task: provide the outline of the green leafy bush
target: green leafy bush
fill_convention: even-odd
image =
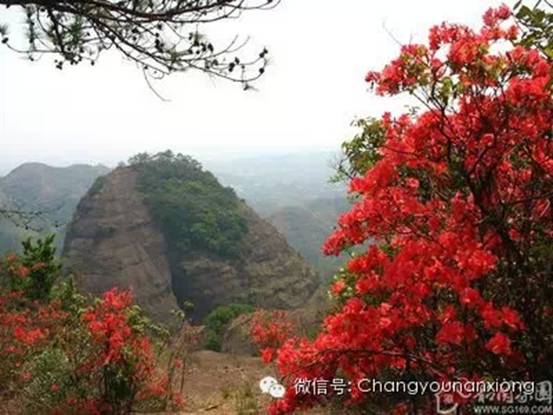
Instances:
[[[225,327],[235,318],[243,314],[252,313],[254,310],[253,306],[248,304],[231,304],[224,306],[220,306],[215,309],[205,318],[204,322],[206,329],[206,347],[211,350],[220,351],[221,347],[221,340]]]
[[[22,242],[23,252],[21,256],[9,263],[9,273],[19,276],[15,278],[4,279],[1,285],[9,285],[11,290],[24,292],[25,296],[31,300],[45,301],[49,298],[50,292],[54,284],[60,275],[61,269],[61,265],[57,260],[55,256],[54,235],[50,235],[45,238],[34,241],[30,238]],[[11,257],[16,258],[14,253]]]

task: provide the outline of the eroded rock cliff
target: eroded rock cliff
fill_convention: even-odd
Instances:
[[[184,251],[171,245],[152,216],[137,185],[137,171],[131,167],[120,167],[98,181],[80,202],[66,237],[64,253],[69,269],[73,272],[80,287],[89,292],[97,294],[113,286],[132,288],[139,304],[157,321],[170,320],[170,310],[189,300],[194,306],[193,316],[197,321],[219,305],[240,302],[246,302],[265,308],[295,308],[307,301],[318,286],[318,276],[299,254],[294,251],[272,225],[262,219],[242,201],[238,202],[249,231],[242,237],[240,255],[227,258],[193,247]]]
[[[171,310],[178,308],[172,288],[170,266],[166,255],[167,249],[165,240],[154,223],[139,193],[135,191],[137,175],[132,169],[118,168],[108,175],[98,179],[89,191],[79,203],[67,233],[63,252],[68,268],[75,276],[77,283],[83,290],[98,295],[114,286],[132,289],[138,303],[154,320],[167,321],[171,319]]]
[[[241,208],[248,224],[248,231],[242,242],[242,252],[237,258],[223,259],[200,252],[189,251],[172,262],[174,288],[178,298],[189,300],[195,305],[194,316],[201,317],[217,306],[232,303],[251,303],[264,308],[277,308],[286,309],[299,307],[310,298],[318,284],[318,276],[303,258],[289,246],[285,238],[270,224],[261,218],[243,202]]]

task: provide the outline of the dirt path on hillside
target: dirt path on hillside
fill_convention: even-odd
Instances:
[[[266,414],[266,408],[271,398],[267,395],[262,394],[259,388],[259,381],[266,376],[274,376],[274,372],[269,366],[265,366],[259,358],[233,355],[208,351],[199,351],[191,354],[188,362],[184,387],[186,406],[183,414],[220,415],[259,415]],[[309,411],[309,415],[320,415],[327,414],[329,412]]]

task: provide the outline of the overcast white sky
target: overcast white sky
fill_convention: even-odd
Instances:
[[[404,102],[373,97],[367,90],[363,78],[368,69],[378,69],[397,54],[398,47],[383,25],[402,42],[425,41],[428,27],[445,20],[477,26],[484,10],[500,1],[468,0],[342,0],[284,0],[275,10],[244,15],[240,21],[216,27],[217,32],[238,33],[252,37],[251,48],[267,45],[273,61],[255,92],[243,92],[239,86],[212,80],[201,74],[178,74],[157,84],[157,88],[171,102],[162,102],[150,91],[136,67],[118,56],[103,56],[96,66],[68,67],[62,71],[56,70],[49,57],[33,63],[0,47],[0,136],[2,141],[0,168],[2,172],[25,161],[41,161],[59,165],[81,162],[114,164],[137,152],[168,149],[193,154],[209,152],[222,155],[255,149],[280,152],[292,149],[336,149],[348,135],[350,121],[357,116],[379,115],[386,110],[400,110]],[[12,34],[23,28],[16,23],[20,20],[0,9],[0,23],[9,21]]]

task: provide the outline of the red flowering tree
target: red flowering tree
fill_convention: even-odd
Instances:
[[[420,102],[422,109],[393,118],[389,113],[370,123],[356,167],[359,174],[351,179],[350,190],[357,198],[351,210],[340,217],[337,228],[324,244],[324,253],[334,255],[369,242],[371,246],[352,258],[331,289],[338,302],[337,310],[325,319],[321,334],[313,341],[291,337],[278,351],[276,363],[287,387],[286,398],[273,402],[271,413],[287,413],[305,407],[337,401],[363,410],[386,413],[431,413],[431,398],[394,395],[387,398],[359,391],[358,382],[362,378],[396,380],[437,380],[498,378],[539,380],[553,377],[553,281],[552,277],[553,249],[553,131],[552,66],[543,53],[531,47],[518,44],[518,27],[510,21],[511,11],[506,6],[486,12],[481,30],[445,23],[431,29],[428,44],[412,44],[402,47],[400,55],[380,72],[370,72],[366,78],[379,95],[410,94]],[[329,379],[341,377],[351,382],[351,390],[343,395],[330,392],[322,396],[300,393],[292,386],[296,379]]]

